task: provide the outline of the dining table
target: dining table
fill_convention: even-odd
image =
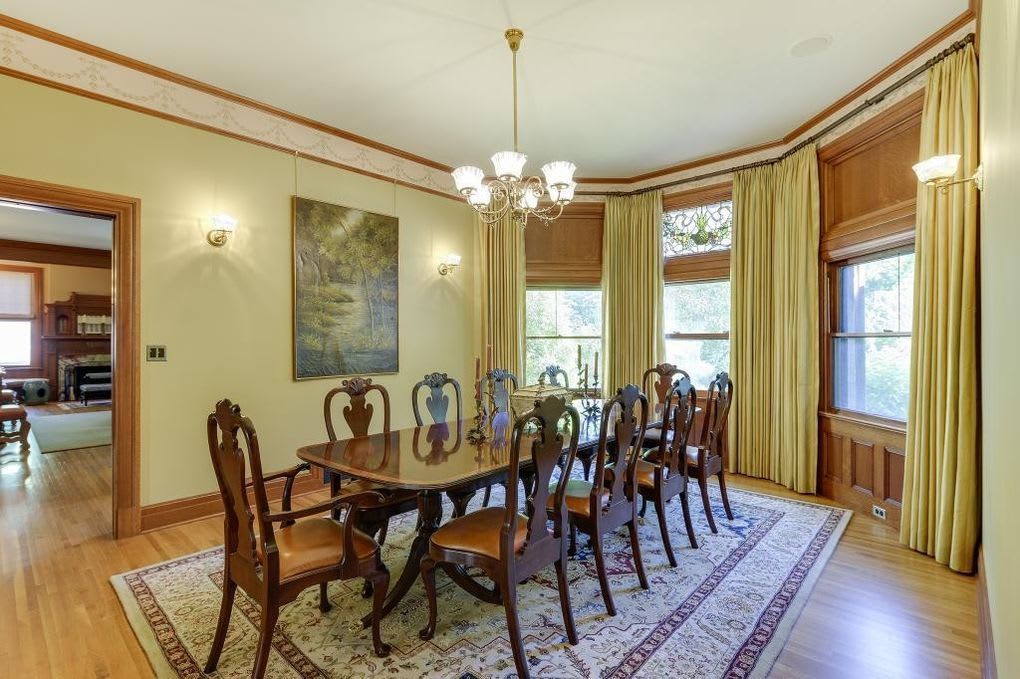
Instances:
[[[428,550],[431,535],[440,527],[443,517],[442,492],[482,489],[507,478],[510,462],[512,423],[509,415],[503,411],[493,417],[484,440],[473,442],[465,435],[474,425],[474,419],[418,426],[304,446],[297,451],[298,458],[321,470],[394,488],[417,491],[419,521],[401,575],[389,589],[381,613],[384,617],[399,604],[419,577],[419,563]],[[601,417],[581,416],[578,442],[578,456],[594,457],[599,440]],[[520,477],[527,493],[535,477],[529,473],[531,441],[538,434],[526,432],[522,435],[520,458]],[[464,573],[447,571],[459,584],[484,596],[484,589]],[[571,437],[564,436],[565,454]],[[606,441],[613,444],[611,426]],[[362,621],[367,625],[368,615]]]

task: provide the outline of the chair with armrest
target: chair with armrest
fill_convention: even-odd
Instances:
[[[438,566],[462,575],[453,579],[468,592],[484,601],[504,604],[512,652],[520,678],[530,677],[517,610],[517,585],[547,566],[555,565],[562,615],[570,644],[578,644],[566,576],[567,543],[564,533],[568,521],[565,500],[567,475],[562,474],[551,492],[549,483],[563,453],[563,433],[560,428],[561,419],[569,418],[571,429],[566,468],[570,469],[576,454],[580,421],[577,410],[558,397],[550,396],[516,419],[513,430],[505,507],[490,507],[473,512],[444,524],[431,536],[428,554],[421,559],[421,572],[429,602],[428,624],[418,635],[424,640],[432,639],[436,629],[437,613],[435,570]],[[529,442],[536,481],[525,503],[527,516],[518,513],[518,497],[521,451],[525,439]],[[472,579],[467,585],[463,583],[464,568],[477,567],[496,585],[490,590]],[[548,497],[553,496],[551,516],[554,530],[549,531],[547,517]],[[525,434],[525,429],[533,421],[539,428],[536,434]]]
[[[379,499],[373,490],[349,494],[298,510],[291,509],[291,493],[296,475],[309,468],[303,464],[283,472],[263,476],[257,435],[251,420],[241,414],[240,407],[224,398],[207,418],[208,447],[224,507],[224,572],[221,607],[210,653],[204,672],[214,673],[227,635],[236,588],[241,587],[261,608],[258,643],[252,677],[259,679],[266,673],[273,634],[281,607],[295,600],[306,588],[319,585],[321,611],[330,610],[327,587],[330,581],[363,578],[373,583],[375,592],[371,625],[375,654],[384,658],[390,649],[382,642],[379,629],[382,604],[388,588],[389,574],[381,559],[379,543],[355,527],[350,518],[362,502]],[[270,510],[265,483],[285,478],[285,487],[280,512]],[[346,508],[345,520],[336,521],[321,514]],[[254,498],[254,513],[248,497],[249,488]],[[246,481],[246,466],[250,469],[251,481]]]

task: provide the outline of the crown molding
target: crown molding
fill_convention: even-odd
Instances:
[[[0,13],[0,74],[39,84],[244,141],[444,197],[460,200],[449,174],[449,166],[146,63]],[[738,158],[751,161],[768,158],[771,151],[787,147],[947,40],[973,21],[980,4],[971,0],[968,9],[872,77],[779,139],[692,160],[629,177],[578,177],[580,202],[605,192],[634,190],[656,179],[675,178]]]

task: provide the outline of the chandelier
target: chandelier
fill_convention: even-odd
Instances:
[[[572,178],[577,166],[567,161],[555,161],[542,166],[545,182],[536,176],[523,177],[523,170],[528,157],[519,151],[518,142],[517,52],[523,38],[523,31],[511,27],[504,35],[512,53],[513,67],[513,151],[501,151],[491,157],[496,179],[486,182],[484,170],[474,166],[461,166],[451,172],[458,190],[486,224],[493,225],[510,213],[516,225],[524,228],[531,215],[547,224],[558,218],[573,198],[576,185]],[[547,193],[550,203],[540,206],[540,202]]]

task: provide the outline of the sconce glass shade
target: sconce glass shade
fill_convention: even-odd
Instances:
[[[934,182],[954,177],[959,167],[961,156],[958,154],[935,156],[914,165],[912,168],[920,182],[925,183]]]
[[[524,166],[527,160],[527,156],[521,153],[512,151],[505,151],[494,154],[491,158],[494,168],[497,177],[504,180],[510,179],[519,180],[522,175]]]
[[[455,169],[451,173],[454,179],[457,191],[463,194],[472,191],[477,190],[484,178],[484,171],[478,167],[470,166],[462,166]]]
[[[577,185],[576,182],[572,182],[565,187],[561,188],[551,185],[548,188],[551,200],[557,204],[566,204],[573,200],[575,190]]]
[[[456,253],[449,253],[439,265],[438,271],[443,277],[450,274],[461,264],[461,256]]]
[[[479,185],[468,197],[468,201],[473,207],[480,208],[485,208],[489,206],[491,199],[491,194],[489,188],[484,185]]]
[[[556,161],[543,165],[541,169],[545,177],[546,183],[548,187],[564,188],[570,185],[573,181],[573,175],[576,169],[576,165],[568,161]]]

